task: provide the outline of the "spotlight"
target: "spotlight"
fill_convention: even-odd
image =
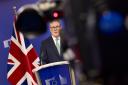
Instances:
[[[54,18],[57,18],[59,16],[58,12],[54,12],[53,15]]]

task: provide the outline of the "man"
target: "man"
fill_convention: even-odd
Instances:
[[[54,62],[63,61],[64,60],[63,57],[63,52],[62,47],[63,49],[62,45],[63,47],[62,43],[63,45],[62,37],[60,37],[60,32],[61,34],[62,27],[59,21],[60,20],[55,20],[51,21],[49,25],[51,26],[49,26],[50,28],[51,36],[47,38],[47,39],[42,42],[41,53],[40,58],[41,64],[45,64]]]

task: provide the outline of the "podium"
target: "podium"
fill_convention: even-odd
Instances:
[[[76,85],[75,76],[73,69],[71,69],[71,68],[68,61],[62,61],[60,62],[56,62],[48,64],[46,64],[34,69],[33,72],[35,73],[38,84],[39,85]]]

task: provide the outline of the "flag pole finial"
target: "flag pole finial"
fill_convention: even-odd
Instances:
[[[18,15],[17,14],[16,6],[13,6],[14,15]]]

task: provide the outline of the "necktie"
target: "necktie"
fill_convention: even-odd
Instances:
[[[60,53],[60,49],[59,40],[60,39],[56,38],[56,45],[59,55]]]

